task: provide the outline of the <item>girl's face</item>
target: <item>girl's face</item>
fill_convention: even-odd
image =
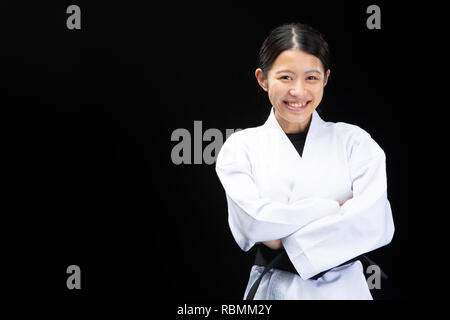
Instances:
[[[312,55],[297,49],[283,51],[277,58],[269,71],[266,80],[260,67],[256,70],[255,75],[261,87],[268,93],[269,99],[274,107],[274,113],[276,118],[280,125],[286,133],[295,133],[307,130],[313,112],[320,103],[323,95],[323,90],[327,82],[330,73],[330,69],[325,73],[320,59]]]

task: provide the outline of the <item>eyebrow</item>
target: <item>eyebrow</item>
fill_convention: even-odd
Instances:
[[[295,74],[296,73],[292,71],[287,69],[282,69],[284,70],[280,70],[276,72],[276,74],[283,73],[283,72]],[[307,70],[305,73],[305,74],[310,73],[315,73],[322,74],[322,72],[316,69],[310,69],[312,70]]]

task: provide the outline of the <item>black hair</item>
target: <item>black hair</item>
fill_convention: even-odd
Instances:
[[[309,54],[316,56],[321,62],[325,72],[329,69],[330,57],[328,45],[321,33],[311,27],[311,26],[299,23],[286,23],[272,30],[262,44],[258,57],[258,67],[262,69],[265,78],[267,78],[268,73],[277,57],[285,50],[298,49]]]

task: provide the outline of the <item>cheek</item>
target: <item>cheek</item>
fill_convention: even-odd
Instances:
[[[277,99],[284,96],[285,94],[284,89],[282,86],[278,85],[271,85],[273,86],[269,87],[269,97],[272,99]]]
[[[323,95],[323,86],[320,86],[312,88],[311,92],[313,95],[315,99],[321,99]]]

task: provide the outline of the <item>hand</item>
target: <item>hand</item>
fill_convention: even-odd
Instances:
[[[281,239],[276,239],[278,240],[275,240],[263,242],[262,243],[268,247],[274,250],[277,250],[282,248],[283,246]]]
[[[353,196],[351,196],[347,199],[342,201],[339,201],[339,205],[342,207],[346,201],[347,201],[353,198]]]

